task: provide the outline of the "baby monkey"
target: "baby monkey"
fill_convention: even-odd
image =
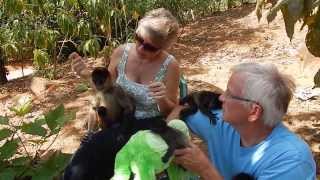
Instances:
[[[199,109],[204,115],[208,116],[211,124],[215,124],[216,123],[216,119],[215,114],[211,111],[214,110],[221,109],[222,107],[222,103],[219,99],[220,94],[215,92],[207,91],[196,91],[191,93],[185,97],[181,99],[179,104],[182,105],[187,105],[187,107],[183,109],[180,113],[180,119],[184,120],[189,116],[196,113]]]

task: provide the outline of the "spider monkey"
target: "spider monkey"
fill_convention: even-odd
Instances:
[[[98,125],[102,128],[107,128],[112,126],[118,123],[118,121],[123,119],[123,117],[132,117],[135,111],[134,100],[129,94],[125,93],[123,89],[119,86],[113,83],[111,75],[106,67],[95,67],[91,74],[91,80],[94,92],[93,93],[93,97],[91,103],[92,108],[90,108],[89,113],[89,117],[87,123],[88,128],[88,132],[92,132],[97,129]],[[74,60],[80,57],[75,51],[69,57],[69,59]]]
[[[95,99],[94,106],[93,104],[93,109],[97,112],[99,121],[102,128],[107,128],[119,123],[123,119],[129,117],[134,117],[135,108],[134,103],[134,99],[128,94],[119,86],[114,84],[111,79],[109,71],[104,67],[96,67],[91,74],[91,78],[96,90]],[[97,118],[93,119],[90,119],[89,125],[87,126],[92,127],[91,123],[95,123]]]
[[[160,117],[155,117],[151,119],[149,127],[146,128],[149,129],[154,133],[157,134],[165,141],[168,146],[167,152],[165,154],[162,158],[162,162],[166,164],[169,160],[171,156],[172,157],[174,150],[188,147],[189,146],[189,141],[187,137],[181,132],[167,125],[167,123],[162,116],[158,116]]]
[[[219,99],[220,94],[215,92],[207,91],[195,91],[197,92],[193,92],[180,100],[179,104],[182,105],[188,105],[186,109],[185,107],[180,113],[180,119],[184,120],[189,116],[196,113],[199,110],[204,114],[209,117],[210,123],[212,124],[216,124],[216,118],[214,113],[212,113],[212,110],[221,109],[222,107],[222,103]]]
[[[255,178],[253,176],[246,173],[240,173],[236,175],[231,179],[234,180],[255,180]]]

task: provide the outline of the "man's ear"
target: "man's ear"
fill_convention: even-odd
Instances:
[[[249,119],[248,117],[249,122],[253,122],[259,119],[261,118],[259,117],[261,117],[263,113],[263,109],[261,105],[254,103],[251,106],[251,110],[249,112]]]

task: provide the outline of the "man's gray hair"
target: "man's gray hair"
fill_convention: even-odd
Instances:
[[[245,98],[256,101],[262,106],[263,110],[262,120],[264,121],[264,124],[273,127],[278,123],[282,121],[283,116],[287,113],[289,102],[291,101],[295,87],[295,85],[292,78],[279,72],[275,65],[269,64],[248,63],[244,63],[236,66],[231,70],[233,74],[237,74],[243,76],[244,80],[244,86],[242,90],[242,96]]]

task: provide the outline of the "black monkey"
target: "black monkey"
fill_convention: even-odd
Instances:
[[[153,132],[159,134],[165,141],[168,145],[168,151],[162,158],[162,162],[167,162],[172,155],[174,150],[178,148],[182,148],[188,146],[187,141],[183,135],[178,131],[168,126],[162,117],[157,117],[141,119],[129,119],[131,118],[120,120],[119,126],[115,126],[101,130],[97,132],[88,134],[82,141],[80,146],[73,156],[67,167],[65,168],[63,180],[100,180],[109,179],[113,176],[115,159],[117,153],[128,141],[132,135],[136,133],[139,130],[144,130],[149,129]],[[128,123],[124,122],[128,121]]]
[[[181,132],[167,125],[167,123],[164,119],[163,117],[155,117],[157,118],[153,118],[150,122],[150,127],[146,128],[149,129],[154,133],[160,135],[161,138],[165,141],[168,146],[168,149],[166,153],[162,158],[163,163],[167,163],[171,156],[172,157],[174,150],[188,147],[189,145],[189,141],[185,135]]]
[[[98,180],[109,179],[113,176],[114,172],[114,167],[115,157],[118,151],[123,147],[130,137],[131,134],[124,133],[119,125],[118,127],[104,129],[95,133],[92,133],[85,138],[78,149],[74,154],[70,162],[66,168],[65,168],[63,180]]]
[[[246,173],[240,173],[236,175],[231,179],[234,180],[255,180],[255,178],[253,176]]]
[[[193,92],[180,100],[179,104],[182,105],[188,105],[187,107],[180,111],[180,119],[184,120],[190,115],[194,114],[199,110],[204,114],[209,117],[210,121],[210,123],[215,124],[216,122],[216,118],[214,114],[213,115],[212,110],[221,109],[222,107],[222,103],[219,99],[220,94],[215,92],[207,91],[195,91],[197,92]]]

